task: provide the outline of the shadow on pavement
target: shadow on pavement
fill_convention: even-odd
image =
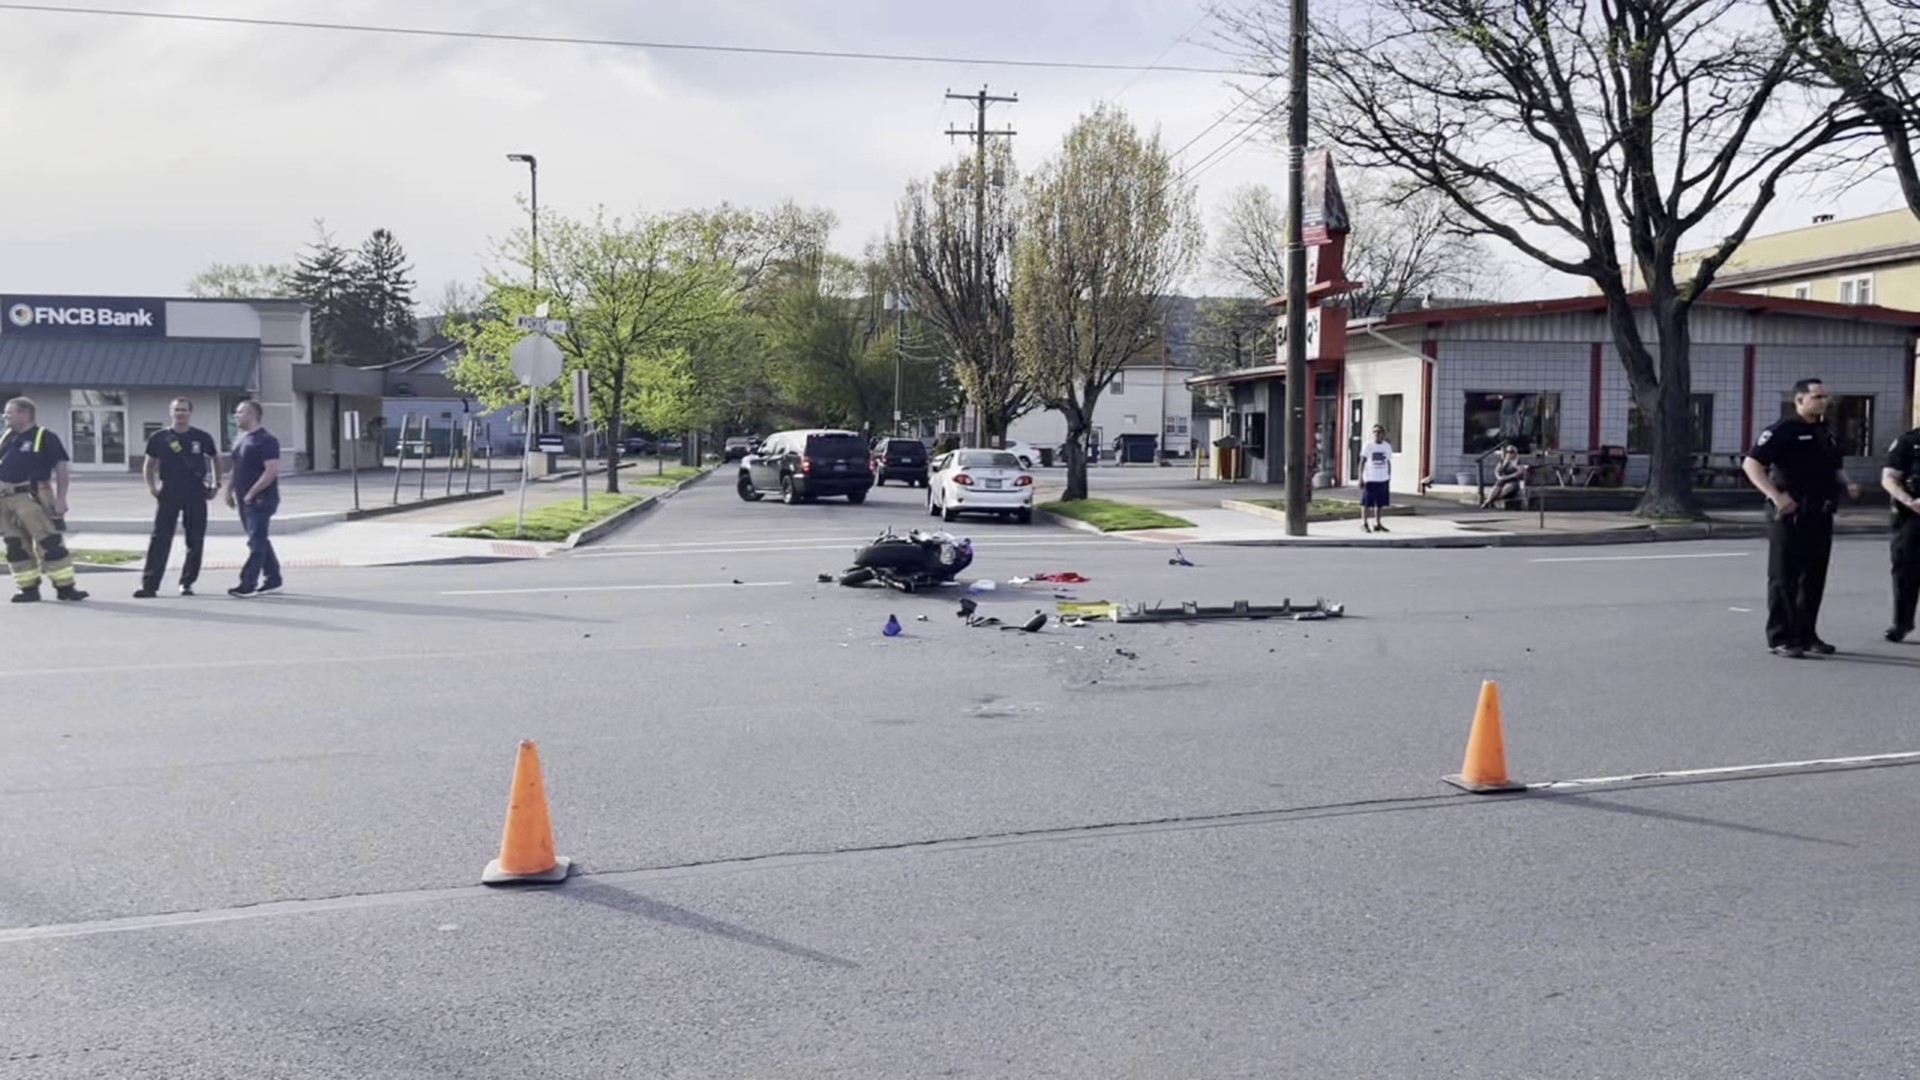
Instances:
[[[467,607],[359,599],[334,598],[289,594],[263,598],[261,602],[282,606],[371,613],[389,615],[472,619],[477,613],[475,608]],[[573,615],[558,615],[489,608],[484,611],[489,620],[516,622],[553,622],[587,625],[606,625],[606,620],[588,619]]]
[[[857,969],[859,965],[851,961],[806,948],[732,924],[717,920],[607,884],[576,882],[563,889],[553,890],[553,895],[643,917],[665,924],[767,949],[790,956],[845,969]]]
[[[1857,846],[1850,843],[1681,813],[1611,802],[1587,794],[1535,793],[1529,800],[1544,806],[1564,806],[1718,828],[1749,834],[1830,846],[1849,848]]]

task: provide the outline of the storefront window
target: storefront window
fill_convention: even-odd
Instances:
[[[1471,457],[1483,454],[1511,442],[1525,452],[1558,450],[1560,434],[1560,395],[1556,392],[1547,393],[1467,391],[1465,397],[1463,452]]]
[[[1375,420],[1385,429],[1386,441],[1397,449],[1402,448],[1401,438],[1404,402],[1404,395],[1400,394],[1379,395]]]
[[[1249,455],[1263,457],[1266,449],[1265,441],[1267,413],[1262,412],[1247,413],[1243,441],[1243,447]]]
[[[1707,393],[1690,395],[1691,429],[1691,452],[1698,454],[1710,453],[1712,449],[1713,394]],[[1627,449],[1631,453],[1647,453],[1651,451],[1651,436],[1637,402],[1630,404],[1628,419]]]

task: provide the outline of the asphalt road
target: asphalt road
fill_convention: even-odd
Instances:
[[[1168,566],[1166,548],[992,521],[959,525],[979,549],[973,572],[1004,583],[982,606],[1012,622],[1054,600],[1003,582],[1039,570],[1079,570],[1083,600],[1344,601],[1342,621],[1058,628],[1034,635],[964,627],[952,600],[816,584],[882,527],[926,524],[919,490],[884,489],[864,506],[741,504],[722,480],[694,486],[603,544],[562,559],[488,566],[303,572],[280,598],[131,601],[132,574],[92,573],[90,603],[8,609],[6,750],[0,768],[0,1077],[1389,1077],[1917,1076],[1920,768],[1892,767],[1486,798],[1455,793],[1439,777],[1458,770],[1481,679],[1499,681],[1512,775],[1538,782],[1920,750],[1914,702],[1920,647],[1887,645],[1883,547],[1841,542],[1822,628],[1843,656],[1785,661],[1762,649],[1764,553],[1751,543],[1469,551],[1189,548],[1195,567]],[[581,871],[557,890],[499,893],[476,885],[497,844],[516,739],[539,739],[559,847]]]

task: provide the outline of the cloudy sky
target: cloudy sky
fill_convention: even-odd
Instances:
[[[971,106],[943,98],[946,91],[1019,94],[1019,104],[994,106],[989,125],[1016,127],[1015,149],[1026,168],[1048,155],[1078,113],[1107,98],[1182,147],[1209,213],[1232,187],[1260,181],[1281,188],[1285,160],[1243,123],[1259,112],[1249,106],[1207,132],[1241,98],[1229,79],[1209,74],[1009,68],[962,62],[900,63],[409,37],[0,10],[0,96],[10,104],[0,235],[0,292],[177,295],[207,263],[289,261],[311,237],[315,218],[354,243],[376,226],[393,229],[414,258],[421,300],[431,303],[449,282],[478,279],[495,239],[519,224],[526,170],[504,160],[509,151],[539,156],[542,206],[554,212],[666,210],[721,201],[767,206],[789,197],[837,212],[839,248],[854,252],[886,227],[902,185],[958,152],[942,132],[972,123]],[[960,5],[891,0],[120,0],[102,7],[559,36],[1135,65],[1231,66],[1209,46],[1199,0],[978,0]],[[1531,272],[1509,276],[1517,295],[1552,295],[1576,288]],[[1845,208],[1847,216],[1892,205],[1883,191]],[[1787,204],[1773,220],[1796,225],[1817,208]]]

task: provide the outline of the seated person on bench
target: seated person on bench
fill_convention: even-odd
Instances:
[[[1504,447],[1501,456],[1496,465],[1492,488],[1481,505],[1483,510],[1513,499],[1522,499],[1524,495],[1524,482],[1527,469],[1519,460],[1517,447],[1509,444]]]

